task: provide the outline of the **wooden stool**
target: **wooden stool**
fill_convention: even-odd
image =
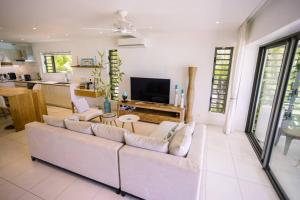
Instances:
[[[129,115],[123,115],[118,118],[120,122],[121,120],[122,124],[122,128],[124,128],[125,123],[131,123],[131,127],[134,134],[135,132],[134,125],[133,123],[137,122],[140,118],[140,117],[136,115],[131,114]]]
[[[117,117],[116,113],[105,113],[103,114],[102,115],[102,122],[103,124],[107,124],[108,126],[108,124],[113,125],[113,121],[114,123],[114,124],[117,128],[118,126],[116,121]]]

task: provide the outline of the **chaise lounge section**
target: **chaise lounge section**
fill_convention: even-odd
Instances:
[[[94,180],[118,189],[120,189],[118,156],[118,152],[123,145],[123,143],[113,141],[94,136],[71,131],[67,129],[52,126],[37,122],[33,122],[26,125],[26,130],[31,156],[71,171]]]
[[[196,125],[196,126],[191,145],[188,153],[186,157],[180,157],[169,154],[156,152],[154,151],[138,148],[126,145],[122,147],[119,152],[120,166],[121,188],[122,192],[126,192],[145,199],[154,199],[152,200],[165,199],[180,200],[184,199],[195,200],[199,200],[200,187],[203,165],[203,159],[206,131],[206,125]]]

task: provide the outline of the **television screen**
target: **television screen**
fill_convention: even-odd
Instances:
[[[170,83],[170,79],[163,79],[147,78],[131,77],[131,99],[134,100],[144,101],[151,102],[164,103],[169,104]]]

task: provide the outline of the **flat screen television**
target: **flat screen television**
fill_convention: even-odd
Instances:
[[[170,92],[170,79],[163,79],[149,78],[131,77],[131,98],[132,100],[136,100],[150,102],[162,103],[169,104]]]

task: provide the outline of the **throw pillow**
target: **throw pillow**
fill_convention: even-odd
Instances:
[[[57,127],[65,128],[65,127],[64,119],[71,119],[69,120],[79,121],[79,117],[73,115],[66,117],[53,116],[47,115],[43,115],[43,120],[46,124]]]
[[[105,138],[106,139],[115,141],[124,143],[125,141],[124,134],[128,131],[125,129],[121,128],[107,125],[103,124],[92,124],[92,130],[95,135],[99,137]]]
[[[155,138],[151,137],[138,135],[131,133],[125,133],[125,140],[126,144],[132,146],[150,150],[159,152],[166,153],[168,152],[168,147],[169,143],[168,141]]]
[[[189,122],[187,125],[188,131],[192,136],[195,130],[195,121],[191,121],[193,122]]]
[[[64,120],[64,121],[67,129],[77,132],[83,133],[86,134],[93,135],[92,128],[92,124],[91,122],[75,121],[67,119]]]
[[[82,113],[88,111],[90,108],[85,98],[78,98],[80,99],[73,100],[73,103],[78,113]]]
[[[177,131],[173,137],[170,143],[169,148],[169,153],[173,155],[178,156],[185,157],[187,154],[189,150],[192,140],[192,136],[189,132],[189,130],[187,126],[184,126],[184,127]]]
[[[181,122],[177,124],[168,132],[168,134],[165,139],[169,141],[170,141],[176,132],[177,131],[181,129],[185,124],[182,122]]]

